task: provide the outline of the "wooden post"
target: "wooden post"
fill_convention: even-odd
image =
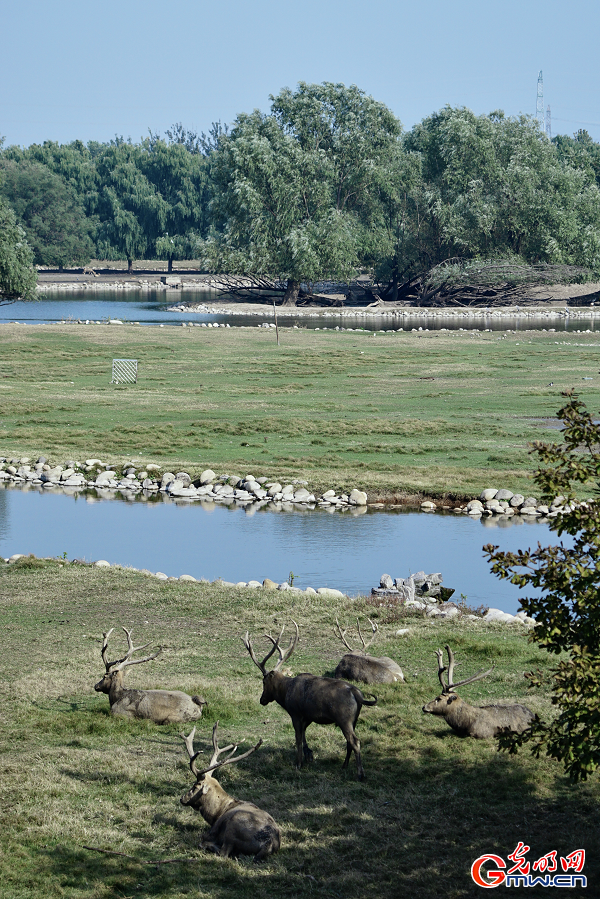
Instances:
[[[279,347],[279,340],[278,323],[276,307],[275,303],[275,299],[273,297],[273,302],[275,319],[276,331],[277,344]]]

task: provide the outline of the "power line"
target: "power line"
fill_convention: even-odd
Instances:
[[[564,119],[560,117],[554,116],[555,121],[567,122],[573,124],[579,124],[583,125],[596,126],[600,127],[600,122],[586,122],[578,120],[572,120]]]

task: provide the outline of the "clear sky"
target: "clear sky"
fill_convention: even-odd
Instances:
[[[389,106],[407,128],[446,104],[467,106],[479,114],[502,108],[508,114],[535,113],[538,71],[544,70],[544,103],[552,105],[553,133],[571,134],[581,126],[600,141],[600,97],[598,71],[599,0],[429,0],[287,0],[101,0],[0,0],[0,133],[8,144],[28,145],[48,139],[66,142],[74,139],[106,141],[118,134],[137,141],[151,130],[160,133],[177,121],[192,129],[207,131],[213,121],[231,122],[239,112],[269,108],[269,95],[302,81],[353,83]]]

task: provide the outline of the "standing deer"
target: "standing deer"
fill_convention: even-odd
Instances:
[[[475,681],[489,675],[493,668],[478,673],[455,684],[453,681],[454,655],[447,644],[445,648],[448,655],[448,668],[447,683],[444,683],[443,674],[446,669],[443,663],[443,653],[441,649],[435,650],[438,661],[438,675],[442,688],[442,694],[435,699],[423,706],[423,712],[442,716],[450,727],[461,737],[469,736],[479,739],[490,739],[498,736],[505,731],[520,733],[527,729],[535,718],[534,714],[527,708],[521,704],[505,705],[490,705],[479,707],[471,706],[454,693],[456,688]]]
[[[231,744],[219,750],[217,737],[218,725],[216,721],[212,733],[213,755],[207,768],[198,771],[195,764],[198,753],[194,751],[195,726],[188,737],[182,734],[190,759],[190,768],[196,779],[196,783],[180,800],[181,804],[190,806],[199,811],[211,828],[201,841],[202,847],[224,857],[235,856],[242,854],[254,855],[254,861],[260,861],[280,849],[280,831],[272,816],[252,803],[232,798],[212,775],[213,771],[225,765],[241,761],[259,748],[262,743],[262,738],[253,748],[234,758],[238,746]],[[220,755],[230,750],[230,755],[222,761],[218,761]]]
[[[375,657],[366,653],[367,648],[371,645],[378,630],[378,626],[370,619],[367,619],[372,626],[372,638],[367,642],[363,636],[358,618],[357,622],[357,631],[363,645],[362,650],[353,650],[346,639],[346,630],[342,631],[338,619],[336,619],[336,626],[333,632],[350,652],[343,656],[335,669],[334,677],[362,682],[367,684],[404,682],[403,672],[397,663],[389,657]]]
[[[145,648],[148,644],[137,647],[133,645],[131,631],[123,628],[127,637],[128,651],[124,657],[109,662],[106,655],[109,639],[114,627],[103,634],[102,657],[106,670],[104,676],[94,687],[96,691],[108,694],[112,714],[129,718],[151,719],[158,724],[165,724],[199,719],[206,701],[200,696],[191,696],[181,691],[127,689],[124,685],[125,669],[129,666],[143,663],[154,659],[161,653],[161,648],[153,654],[142,658],[132,659],[134,653]]]
[[[284,628],[277,639],[266,633],[266,638],[272,642],[273,646],[261,662],[257,660],[248,633],[242,639],[251,658],[263,675],[263,692],[260,698],[261,706],[276,701],[291,717],[295,732],[297,756],[296,767],[301,769],[304,759],[312,762],[313,754],[306,742],[306,729],[312,722],[323,725],[334,724],[341,729],[348,745],[343,768],[348,768],[350,756],[354,751],[359,781],[365,778],[361,759],[360,744],[354,729],[363,705],[374,706],[378,699],[367,700],[357,687],[342,680],[303,673],[291,678],[279,670],[295,649],[299,636],[298,626],[295,621],[295,634],[286,650],[281,650],[280,643]],[[273,669],[267,672],[265,665],[276,650],[279,658]]]

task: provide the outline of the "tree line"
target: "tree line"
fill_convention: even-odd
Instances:
[[[423,301],[476,282],[507,283],[525,280],[574,280],[600,273],[600,146],[584,131],[548,140],[530,116],[507,117],[500,111],[478,116],[466,108],[444,107],[407,131],[388,108],[353,85],[300,83],[295,91],[286,88],[271,98],[270,111],[239,114],[229,129],[217,122],[208,135],[191,132],[178,123],[161,136],[153,133],[138,143],[118,137],[107,143],[54,143],[0,147],[0,214],[19,239],[1,238],[20,245],[21,256],[42,266],[84,265],[92,259],[147,259],[199,259],[203,270],[278,282],[285,287],[284,301],[293,303],[310,286],[324,280],[347,282],[361,273],[370,274],[383,301],[418,297]],[[0,250],[0,268],[19,265],[3,261],[7,250]]]

